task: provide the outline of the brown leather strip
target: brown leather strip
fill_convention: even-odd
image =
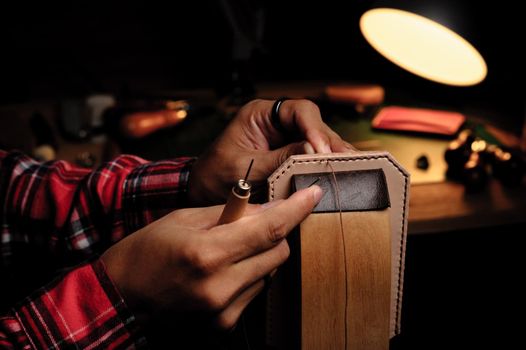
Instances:
[[[332,173],[298,174],[294,175],[292,180],[293,190],[299,190],[307,187],[317,180],[316,184],[322,188],[324,195],[318,205],[313,209],[313,213],[339,212],[339,208],[334,191],[337,188],[334,183],[334,177],[339,185],[340,191],[339,198],[342,212],[381,210],[390,207],[389,193],[388,193],[385,175],[382,169],[373,169],[369,170],[345,171]]]

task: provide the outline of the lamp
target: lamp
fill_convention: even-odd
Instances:
[[[390,7],[382,7],[368,10],[360,17],[360,29],[367,42],[377,51],[389,60],[404,69],[423,78],[448,85],[459,86],[469,86],[477,84],[484,80],[487,74],[487,66],[482,56],[475,47],[459,34],[445,26],[431,19],[412,12]]]

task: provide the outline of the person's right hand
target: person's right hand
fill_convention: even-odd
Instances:
[[[223,206],[177,210],[156,221],[119,242],[106,251],[101,258],[110,277],[124,296],[126,302],[141,322],[147,322],[167,313],[198,313],[207,315],[220,329],[230,329],[235,325],[243,310],[264,286],[263,278],[285,261],[289,254],[289,248],[285,239],[288,233],[306,217],[321,198],[322,192],[318,185],[295,193],[290,198],[261,205],[250,205],[245,216],[233,223],[216,226]]]

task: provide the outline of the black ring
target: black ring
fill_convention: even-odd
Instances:
[[[279,111],[284,101],[291,99],[287,97],[281,97],[275,101],[272,107],[271,114],[271,122],[275,129],[281,132],[285,132],[286,131],[282,124],[281,123],[279,115]]]

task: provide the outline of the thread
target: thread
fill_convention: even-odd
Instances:
[[[333,179],[334,179],[335,193],[337,205],[339,211],[340,229],[342,241],[344,262],[345,288],[345,297],[344,320],[345,331],[344,342],[344,349],[347,349],[348,343],[348,316],[347,318],[348,310],[348,279],[347,262],[347,258],[345,238],[342,213],[341,203],[340,205],[339,187],[335,172],[329,160],[327,158],[327,165],[330,167]]]
[[[343,216],[339,193],[339,187],[335,172],[328,158],[327,160],[327,164],[330,168],[334,183],[337,207],[339,212],[340,230],[342,242],[344,262],[345,288],[344,325],[345,329],[344,340],[344,349],[347,349],[348,345],[348,316],[347,318],[348,310],[348,279],[347,256],[343,220]],[[246,348],[250,350],[250,346],[248,334],[243,313],[241,316],[241,320]],[[315,181],[306,187],[310,187],[318,182],[321,179],[318,177]]]

